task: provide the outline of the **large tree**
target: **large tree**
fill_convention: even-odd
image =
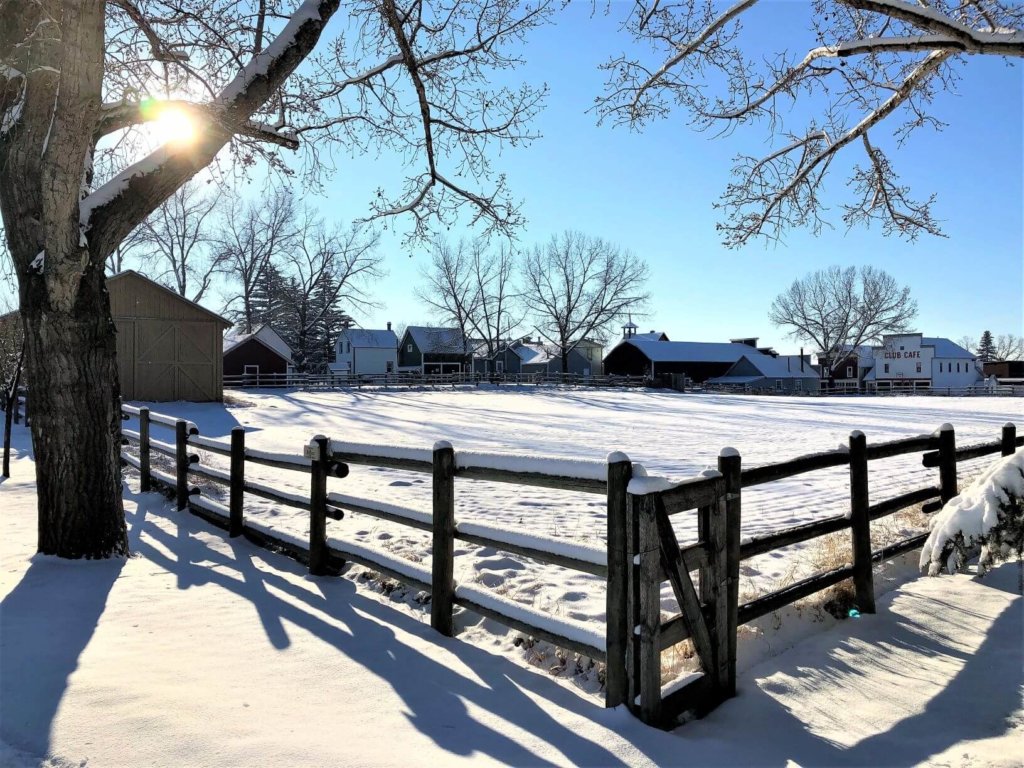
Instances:
[[[346,4],[347,22],[334,25],[338,38],[313,55],[328,22],[339,12],[340,0],[109,0],[5,0],[0,5],[0,210],[19,285],[20,312],[27,341],[27,369],[38,487],[39,551],[66,557],[103,557],[127,552],[119,461],[120,403],[115,354],[115,333],[104,283],[104,263],[124,239],[179,188],[228,149],[241,168],[263,157],[282,169],[280,150],[307,146],[326,154],[331,144],[396,150],[410,169],[405,179],[384,180],[370,207],[374,215],[413,214],[413,234],[422,234],[439,218],[449,223],[465,207],[489,229],[510,230],[521,220],[500,176],[491,177],[489,154],[496,143],[529,140],[526,123],[539,106],[542,90],[491,88],[490,71],[517,65],[507,46],[548,16],[547,2],[523,6],[513,0],[481,0],[475,3],[384,0]],[[189,140],[170,140],[108,177],[94,176],[96,152],[142,123],[174,117],[188,124]],[[319,153],[306,168],[314,173],[327,165]]]
[[[807,4],[807,30],[791,29],[781,41],[758,39],[758,13],[774,14],[776,5],[756,0],[736,0],[727,6],[705,0],[636,0],[625,27],[653,56],[624,54],[607,61],[607,89],[596,105],[603,119],[639,128],[682,107],[697,128],[726,134],[745,124],[759,123],[768,135],[762,155],[739,155],[720,205],[725,209],[724,221],[718,225],[727,246],[739,246],[758,236],[777,240],[788,226],[805,226],[817,233],[825,222],[823,184],[839,153],[860,148],[860,164],[849,164],[848,197],[841,205],[845,224],[880,222],[884,231],[913,239],[921,232],[940,233],[932,212],[933,196],[916,200],[898,176],[889,158],[916,128],[942,126],[930,106],[936,93],[952,89],[969,56],[1024,57],[1024,4],[999,0],[818,0]]]
[[[861,345],[881,341],[883,335],[907,331],[917,312],[916,301],[910,297],[910,288],[902,286],[888,273],[870,266],[844,268],[833,266],[810,274],[793,282],[789,288],[775,298],[771,306],[769,317],[775,325],[787,329],[792,337],[814,344],[823,362],[822,376],[826,377]]]
[[[492,249],[482,238],[471,241],[462,240],[456,246],[442,239],[434,244],[429,265],[421,270],[422,283],[416,290],[416,295],[442,324],[459,328],[463,335],[481,343],[484,353],[489,357],[497,353],[502,340],[506,340],[523,319],[520,303],[514,284],[517,263],[514,251],[505,244]]]
[[[975,351],[978,356],[979,361],[983,363],[992,362],[996,360],[996,346],[992,334],[989,330],[985,330],[982,334],[980,341]]]
[[[630,312],[637,313],[643,309],[649,297],[644,287],[649,273],[646,263],[630,252],[600,238],[569,230],[552,237],[546,244],[535,246],[527,253],[523,267],[523,301],[534,321],[539,333],[556,347],[561,358],[563,374],[568,372],[568,355],[585,337],[602,336],[612,323]]]

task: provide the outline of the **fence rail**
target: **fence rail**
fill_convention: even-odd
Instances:
[[[954,428],[945,424],[933,434],[869,445],[861,432],[851,433],[849,447],[744,470],[739,453],[727,448],[720,453],[717,471],[676,483],[645,477],[623,453],[612,453],[604,463],[457,451],[444,440],[428,450],[340,443],[318,434],[298,455],[247,449],[243,427],[234,427],[229,442],[202,436],[193,423],[126,405],[123,417],[139,419],[138,430],[123,429],[123,442],[139,446],[137,456],[124,452],[121,460],[139,472],[142,491],[159,487],[176,497],[178,510],[188,510],[235,536],[243,535],[261,546],[273,547],[308,565],[312,574],[334,574],[349,560],[430,593],[431,626],[441,634],[454,635],[453,608],[461,606],[513,628],[606,663],[605,704],[623,704],[648,723],[668,726],[685,709],[702,714],[735,693],[737,627],[848,579],[853,579],[857,607],[866,614],[874,610],[872,564],[922,546],[923,533],[872,552],[870,522],[915,505],[944,503],[957,494],[956,461],[998,453],[1008,455],[1024,442],[1013,424],[1004,425],[998,442],[956,449]],[[552,540],[497,526],[457,521],[455,513],[456,478],[570,490],[607,497],[607,547],[600,549]],[[606,580],[606,622],[603,634],[578,621],[548,615],[475,586],[454,582],[455,541],[494,548]],[[740,538],[742,489],[837,466],[850,466],[850,512],[744,540]],[[852,564],[808,577],[746,603],[739,604],[739,562],[785,547],[849,529]],[[327,490],[328,477],[345,478],[352,463],[431,474],[432,509],[418,510]],[[327,520],[341,520],[347,510],[430,533],[433,542],[429,566],[409,562],[367,545],[327,540]],[[939,485],[915,489],[871,505],[868,499],[869,463],[873,460],[921,452],[923,465],[939,469]],[[310,513],[309,534],[305,540],[245,518],[245,494]],[[703,671],[662,687],[660,653],[686,638],[693,642]],[[246,477],[246,464],[256,464],[309,476],[309,494],[289,493]],[[669,516],[689,511],[696,513],[699,540],[684,547],[678,544]],[[196,477],[229,488],[227,505],[205,498],[189,482]],[[680,607],[679,613],[662,619],[661,587],[667,580]],[[229,458],[230,471],[201,463],[203,451]],[[173,475],[152,467],[153,452],[173,459]],[[152,438],[152,427],[174,430],[174,443]]]

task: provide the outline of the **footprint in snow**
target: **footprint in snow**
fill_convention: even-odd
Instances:
[[[474,567],[480,571],[520,570],[522,570],[526,567],[520,562],[508,557],[494,557],[484,560],[479,560],[474,563]]]
[[[407,487],[412,485],[412,483],[408,481],[397,480],[388,484],[393,487]]]

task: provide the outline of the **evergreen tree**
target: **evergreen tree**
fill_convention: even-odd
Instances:
[[[980,362],[994,362],[997,358],[996,347],[990,330],[985,330],[982,335],[981,339],[976,351]]]
[[[252,332],[262,325],[268,324],[283,335],[284,327],[289,320],[290,311],[290,296],[286,279],[280,270],[273,263],[268,263],[260,272],[255,282],[251,299],[252,309],[253,327],[247,330]]]

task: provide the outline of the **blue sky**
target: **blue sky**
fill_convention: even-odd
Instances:
[[[609,239],[645,258],[651,268],[651,312],[639,324],[668,332],[673,339],[712,341],[753,334],[785,351],[798,347],[766,319],[770,303],[793,279],[828,265],[876,265],[911,287],[920,309],[917,328],[928,335],[977,337],[984,331],[1022,333],[1022,260],[1024,256],[1022,125],[1022,69],[997,59],[967,61],[956,94],[939,94],[933,113],[950,125],[940,133],[922,128],[891,159],[918,199],[937,193],[935,212],[948,238],[923,235],[915,244],[882,235],[880,228],[846,230],[835,207],[829,218],[836,227],[819,235],[792,229],[781,244],[753,243],[735,251],[722,247],[715,225],[719,213],[711,207],[726,186],[734,153],[761,151],[768,129],[756,125],[719,140],[692,130],[681,112],[648,127],[642,134],[598,124],[588,112],[604,81],[596,66],[630,44],[617,26],[626,6],[615,3],[610,17],[590,14],[589,3],[568,8],[552,25],[533,34],[525,51],[526,65],[514,71],[518,79],[551,87],[546,108],[535,123],[543,137],[527,148],[507,150],[494,164],[505,173],[529,220],[518,241],[527,247],[569,227]],[[374,288],[383,309],[357,318],[365,327],[382,327],[386,320],[411,323],[430,317],[412,294],[427,256],[389,233],[381,243],[389,275]],[[347,219],[363,215],[373,187],[398,181],[385,175],[399,169],[386,158],[339,159],[339,169],[322,204],[325,213]],[[792,39],[793,24],[801,26],[810,10],[804,4],[775,2],[750,22],[754,44],[774,50]],[[841,200],[848,174],[845,167],[832,173],[826,197]],[[860,160],[860,147],[851,147],[850,160]]]

